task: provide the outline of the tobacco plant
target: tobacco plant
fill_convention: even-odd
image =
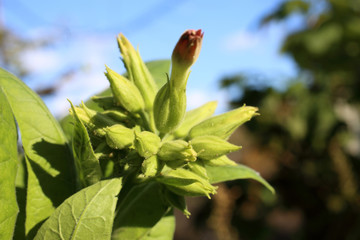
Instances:
[[[215,183],[232,180],[250,178],[259,181],[272,191],[272,187],[253,170],[230,160],[225,154],[241,149],[226,140],[242,124],[257,114],[257,107],[245,106],[213,117],[217,102],[210,102],[198,108],[186,112],[186,86],[190,71],[200,52],[203,35],[201,30],[188,30],[182,35],[173,52],[171,59],[171,71],[165,83],[160,86],[156,72],[165,75],[168,62],[152,62],[145,65],[139,54],[121,33],[117,39],[123,62],[127,72],[122,76],[106,66],[105,76],[110,83],[110,89],[99,96],[94,96],[89,102],[74,106],[70,101],[72,121],[65,121],[63,130],[38,96],[17,78],[4,70],[0,70],[0,164],[0,239],[143,239],[172,239],[175,227],[173,209],[177,208],[190,218],[190,213],[186,207],[185,197],[204,196],[210,198],[216,191]],[[17,152],[18,132],[21,136],[22,153]]]

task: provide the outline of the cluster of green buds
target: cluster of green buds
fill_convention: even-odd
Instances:
[[[103,97],[94,97],[93,101],[102,107],[95,110],[88,107],[83,104],[77,107],[72,107],[70,112],[83,123],[89,134],[94,153],[99,160],[106,177],[117,176],[123,177],[123,181],[146,181],[150,179],[160,182],[167,191],[166,195],[170,204],[181,209],[188,214],[184,207],[184,202],[177,200],[187,196],[209,196],[216,193],[216,187],[211,184],[205,166],[228,165],[236,164],[227,158],[227,154],[241,149],[227,141],[230,135],[242,124],[257,114],[257,107],[245,106],[213,117],[217,102],[210,102],[192,110],[186,112],[186,85],[190,72],[190,68],[198,58],[202,44],[203,34],[201,30],[188,30],[183,33],[175,47],[171,60],[171,73],[164,85],[159,89],[139,53],[121,33],[118,37],[118,44],[127,73],[124,77],[107,67],[105,75],[109,81],[112,95]]]

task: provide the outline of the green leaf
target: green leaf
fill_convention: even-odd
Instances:
[[[71,102],[70,102],[75,120],[73,141],[72,142],[73,150],[78,177],[82,187],[86,187],[93,184],[97,182],[101,179],[102,174],[99,162],[94,153],[87,130],[84,125],[79,118]]]
[[[141,239],[156,225],[166,212],[168,210],[168,206],[162,196],[162,184],[155,182],[147,182],[133,187],[121,202],[118,208],[118,213],[114,221],[114,225],[112,239],[125,240],[134,240]]]
[[[115,208],[117,201],[117,196],[122,186],[121,179],[115,177],[114,179],[101,181],[88,187],[83,189],[64,201],[41,227],[35,238],[40,240],[47,239],[55,240],[72,239],[110,239]]]
[[[63,201],[75,191],[74,162],[65,136],[57,122],[38,95],[37,95],[20,80],[13,75],[0,68],[0,84],[9,102],[19,127],[23,146],[25,153],[28,176],[27,195],[26,218],[26,233],[30,239],[35,233],[41,222],[51,215],[56,206],[60,205]]]
[[[210,181],[212,184],[221,182],[234,180],[239,179],[252,179],[257,181],[261,183],[268,189],[273,193],[275,193],[275,191],[273,187],[265,180],[259,175],[259,173],[252,169],[244,165],[239,164],[235,166],[223,165],[225,166],[214,166],[206,165],[207,174],[208,174]]]
[[[173,239],[173,237],[175,230],[175,217],[173,213],[173,211],[169,211],[164,217],[162,217],[160,221],[151,229],[149,233],[144,236],[141,240],[169,240]]]
[[[19,210],[16,199],[15,183],[17,171],[17,131],[15,121],[9,104],[6,97],[3,92],[0,86],[0,151],[0,187],[1,191],[0,198],[0,239],[12,239],[16,220]]]
[[[16,179],[15,186],[16,184],[16,197],[19,209],[19,212],[16,221],[14,234],[13,239],[25,239],[25,221],[26,215],[25,217],[26,209],[26,190],[27,178],[26,165],[25,158],[21,153],[18,157]]]

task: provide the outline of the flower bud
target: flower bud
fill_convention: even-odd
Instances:
[[[160,147],[161,143],[161,139],[155,134],[151,132],[145,131],[141,131],[143,132],[135,132],[135,139],[134,144],[135,148],[141,157],[148,158],[153,155],[157,153]]]
[[[123,34],[119,34],[117,39],[119,48],[123,59],[124,64],[129,76],[130,81],[131,81],[136,85],[140,92],[143,97],[145,103],[146,109],[152,109],[153,103],[157,88],[154,80],[151,74],[143,61],[140,56],[139,52],[135,50],[129,41],[125,37]]]
[[[174,68],[190,68],[190,66],[194,64],[198,57],[201,49],[202,41],[202,40],[204,33],[202,33],[201,29],[197,30],[187,30],[183,33],[173,51],[172,58],[173,69]]]
[[[184,116],[186,109],[186,95],[185,90],[179,91],[172,86],[170,82],[167,82],[159,91],[156,96],[154,104],[154,116],[156,127],[161,133],[168,133],[174,130],[179,124],[182,120]]]
[[[157,179],[161,183],[165,184],[168,189],[179,195],[188,196],[206,196],[210,199],[210,194],[216,194],[216,187],[212,186],[207,179],[201,177],[195,173],[188,170],[181,168],[177,168],[179,169],[174,170],[164,173],[164,176]]]
[[[160,148],[157,154],[160,160],[165,161],[181,161],[188,162],[195,161],[197,156],[197,154],[189,143],[182,140],[176,140],[172,141],[164,142]]]
[[[203,35],[200,30],[186,30],[183,34],[175,47],[172,56],[172,69],[170,79],[159,91],[155,97],[154,106],[154,116],[157,129],[162,133],[168,133],[176,129],[176,127],[180,124],[184,117],[186,109],[186,86],[190,71],[190,67],[196,60],[200,52]]]
[[[175,137],[180,138],[185,137],[188,133],[191,128],[205,119],[213,115],[217,105],[217,101],[213,101],[205,104],[198,108],[186,112],[184,120],[181,124],[176,130],[173,134]]]
[[[122,125],[118,124],[105,128],[104,130],[106,134],[106,136],[105,134],[107,144],[112,148],[117,149],[123,149],[129,147],[133,144],[134,140],[134,133],[132,129],[127,128]]]
[[[210,160],[227,154],[238,150],[242,148],[240,147],[232,144],[228,142],[227,141],[215,136],[200,136],[191,140],[191,144],[197,153],[199,158],[206,160]]]
[[[122,106],[128,111],[132,113],[136,113],[140,111],[144,108],[144,102],[141,94],[136,86],[131,82],[124,77],[112,70],[106,66],[107,71],[105,74],[109,81],[111,89],[113,93],[116,103]]]
[[[217,136],[223,139],[227,139],[239,126],[245,122],[250,120],[254,116],[258,115],[257,110],[259,108],[248,106],[244,106],[239,108],[223,114],[212,117],[198,124],[191,129],[188,136],[190,140],[191,139],[200,136],[210,135]]]

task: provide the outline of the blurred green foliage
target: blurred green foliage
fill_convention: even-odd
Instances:
[[[243,127],[237,138],[252,142],[249,146],[244,146],[241,156],[234,156],[262,173],[277,190],[277,198],[273,199],[262,192],[256,185],[248,184],[242,186],[248,189],[242,193],[236,188],[241,184],[236,182],[226,187],[230,192],[239,192],[232,206],[232,229],[236,230],[241,239],[360,239],[360,196],[359,191],[360,163],[360,1],[356,0],[300,1],[284,1],[278,8],[263,18],[262,25],[274,21],[286,21],[287,17],[300,12],[306,21],[304,28],[288,35],[282,45],[282,52],[291,56],[299,67],[299,80],[291,81],[285,90],[278,90],[268,86],[260,86],[252,84],[252,77],[245,74],[229,77],[222,80],[222,87],[240,89],[238,96],[234,96],[232,103],[234,107],[244,103],[259,107],[261,116]]]

